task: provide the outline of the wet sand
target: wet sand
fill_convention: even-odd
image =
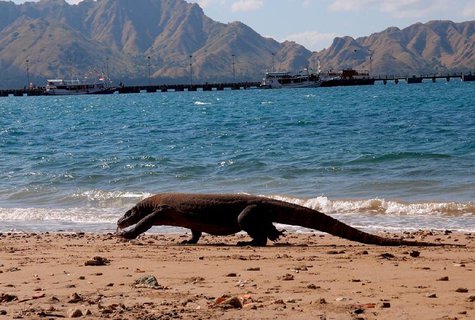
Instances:
[[[381,247],[360,244],[321,234],[290,234],[276,243],[263,248],[241,247],[233,246],[238,241],[248,239],[246,235],[223,237],[204,236],[198,245],[188,246],[178,245],[190,235],[151,234],[144,235],[133,241],[123,241],[110,234],[72,234],[50,233],[27,234],[4,233],[0,235],[0,319],[52,319],[77,317],[90,319],[327,319],[475,319],[475,235],[421,231],[401,236],[423,241],[462,244],[466,247]]]

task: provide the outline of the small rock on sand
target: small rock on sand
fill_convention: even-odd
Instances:
[[[15,295],[3,293],[0,296],[0,302],[10,302],[16,300],[18,300],[18,297]]]
[[[68,313],[69,318],[78,318],[83,316],[83,314],[81,310],[76,308],[77,309],[74,309],[70,310],[69,315]]]
[[[282,280],[285,281],[290,281],[294,280],[294,275],[288,273],[283,276],[279,278]]]
[[[140,278],[134,281],[134,286],[137,288],[146,288],[158,289],[162,289],[166,288],[159,284],[155,276],[151,275],[147,275],[147,276],[140,277]]]
[[[78,293],[74,293],[70,296],[70,300],[68,300],[68,303],[77,303],[83,301],[83,299]]]
[[[389,259],[393,259],[396,257],[393,254],[389,253],[383,253],[379,255],[381,258],[391,260]]]
[[[103,266],[108,264],[111,262],[106,258],[98,256],[96,256],[92,258],[94,259],[88,260],[85,262],[85,266]]]
[[[413,250],[408,254],[412,257],[418,257],[420,256],[420,252],[415,250]]]
[[[228,307],[234,308],[238,308],[239,309],[243,307],[242,301],[238,297],[234,296],[223,301],[220,305],[221,306],[225,308]]]

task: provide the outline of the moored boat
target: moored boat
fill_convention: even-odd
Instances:
[[[338,73],[332,72],[328,72],[321,75],[321,81],[322,79],[321,87],[341,86],[364,85],[373,85],[375,81],[374,78],[371,78],[369,72],[366,70],[362,70],[346,69]]]
[[[45,89],[45,93],[53,95],[70,95],[93,94],[108,94],[114,92],[115,88],[111,87],[110,81],[104,77],[100,77],[93,81],[86,78],[83,80],[75,79],[71,80],[59,79],[52,79],[48,80]]]
[[[289,72],[266,72],[266,73],[261,85],[264,88],[272,88],[270,89],[279,88],[301,88],[316,87],[320,86],[321,82],[320,78],[318,74],[302,73],[296,74],[294,75]]]

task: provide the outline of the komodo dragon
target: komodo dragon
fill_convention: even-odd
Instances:
[[[169,193],[167,194],[158,194],[145,199],[126,212],[117,222],[118,230],[134,225],[131,229],[119,231],[118,235],[127,239],[133,239],[155,225],[165,225],[189,228],[192,232],[191,239],[184,241],[185,244],[196,244],[200,238],[203,232],[213,235],[230,235],[245,230],[253,240],[249,242],[239,242],[237,245],[265,246],[268,239],[275,241],[284,233],[276,229],[273,223],[302,226],[331,234],[342,238],[367,244],[386,246],[438,246],[443,244],[384,238],[358,230],[318,211],[302,206],[264,197],[238,194],[191,194]]]

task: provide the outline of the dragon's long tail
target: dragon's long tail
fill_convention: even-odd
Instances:
[[[445,244],[433,243],[386,238],[361,231],[327,215],[318,211],[298,205],[291,204],[291,210],[277,213],[275,217],[275,222],[284,224],[295,225],[324,232],[346,239],[362,243],[384,246],[441,246]]]

